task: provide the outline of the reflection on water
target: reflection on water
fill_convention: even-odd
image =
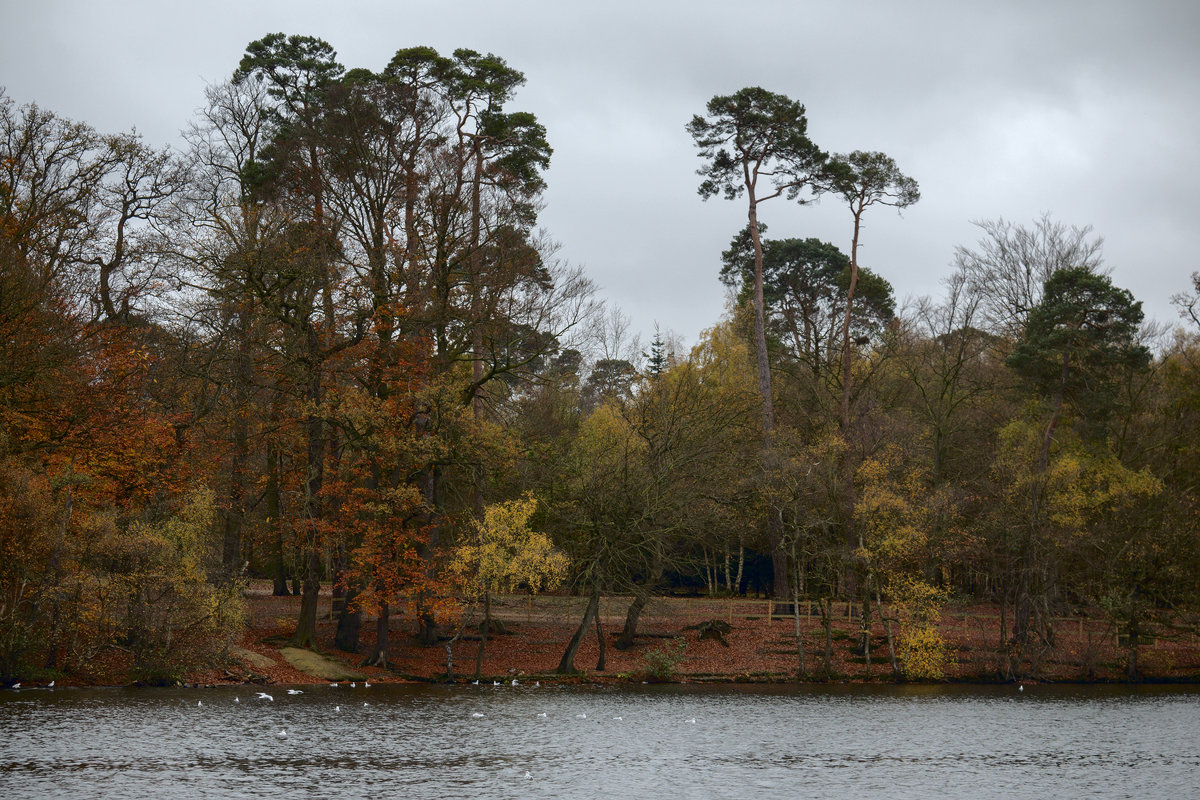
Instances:
[[[403,796],[428,798],[595,797],[743,798],[764,790],[788,797],[1051,797],[1190,797],[1200,784],[1200,689],[997,687],[677,687],[564,688],[526,687],[307,687],[300,696],[274,690],[275,702],[256,699],[256,692],[242,687],[205,690],[29,690],[0,692],[0,798],[117,796],[121,798]]]

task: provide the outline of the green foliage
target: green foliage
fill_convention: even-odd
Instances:
[[[677,637],[645,652],[642,657],[647,679],[654,682],[669,682],[676,677],[679,665],[684,661],[687,642],[683,637]]]
[[[814,238],[778,240],[763,238],[763,293],[769,331],[781,347],[815,368],[827,367],[840,349],[840,327],[845,309],[851,277],[850,259],[834,245]],[[851,323],[851,340],[874,339],[895,316],[896,306],[891,283],[867,267],[859,267]],[[722,255],[721,282],[737,290],[739,302],[746,304],[752,299],[755,285],[754,253],[748,229],[743,228]],[[760,234],[767,226],[759,224]]]
[[[1158,495],[1163,489],[1162,482],[1146,469],[1134,470],[1126,466],[1107,448],[1090,447],[1070,430],[1060,430],[1045,469],[1039,469],[1039,455],[1043,433],[1039,424],[1029,419],[1019,419],[1008,424],[999,432],[999,445],[994,473],[1006,504],[1006,512],[1016,524],[1029,524],[1031,510],[1039,515],[1033,522],[1075,536],[1087,536],[1090,524],[1102,516],[1116,514],[1131,507],[1142,499]]]
[[[826,187],[842,196],[858,215],[867,206],[877,204],[905,208],[919,201],[920,191],[916,181],[900,172],[896,163],[892,158],[881,152],[854,151],[848,154],[833,156],[826,165],[824,180]]]
[[[1115,397],[1117,379],[1123,370],[1143,369],[1150,361],[1149,351],[1136,340],[1143,317],[1140,303],[1126,290],[1113,286],[1109,278],[1084,267],[1071,267],[1058,270],[1046,281],[1042,301],[1030,312],[1022,338],[1008,359],[1008,364],[1028,380],[1044,395],[1057,395],[1077,405],[1087,417],[1099,419],[1110,414]]]
[[[806,136],[807,122],[803,105],[785,96],[756,87],[749,87],[727,96],[714,96],[707,104],[708,117],[694,116],[687,128],[706,164],[697,172],[704,178],[698,192],[705,200],[720,193],[729,201],[739,197],[747,190],[747,183],[755,184],[760,173],[770,176],[776,192],[794,198],[815,170],[824,162],[826,155]],[[749,167],[751,175],[747,178],[744,167]]]
[[[114,554],[118,580],[125,598],[121,635],[133,657],[132,677],[140,682],[161,683],[181,679],[188,669],[216,662],[222,656],[245,621],[240,585],[233,583],[221,585],[210,582],[210,574],[219,567],[219,555],[211,534],[216,518],[213,492],[200,488],[187,496],[174,514],[154,522],[135,522],[121,534]]]

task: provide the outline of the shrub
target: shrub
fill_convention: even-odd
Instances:
[[[907,630],[901,637],[899,643],[899,654],[903,661],[903,670],[905,677],[911,680],[941,680],[945,677],[944,672],[951,660],[946,642],[934,627],[926,626]]]
[[[668,682],[676,677],[678,665],[683,661],[686,642],[682,637],[678,637],[656,648],[648,651],[642,656],[646,671],[647,679],[656,682]]]

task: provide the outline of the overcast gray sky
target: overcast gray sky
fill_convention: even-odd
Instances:
[[[898,299],[939,294],[956,246],[979,239],[971,220],[1002,218],[1029,225],[1044,211],[1065,224],[1095,226],[1115,281],[1143,301],[1147,316],[1175,324],[1171,295],[1187,289],[1189,273],[1200,268],[1193,246],[1200,222],[1200,3],[1195,0],[945,0],[829,2],[730,0],[617,0],[583,5],[564,0],[459,0],[260,1],[0,0],[0,84],[17,103],[30,102],[113,133],[135,127],[153,144],[177,144],[209,84],[229,77],[248,42],[274,31],[318,36],[333,44],[344,66],[381,69],[401,46],[430,45],[447,54],[460,46],[496,53],[528,77],[511,108],[537,113],[555,149],[542,223],[562,245],[561,256],[587,270],[606,300],[621,308],[647,340],[656,322],[692,342],[723,314],[724,292],[717,279],[720,252],[745,221],[744,204],[696,196],[698,158],[683,125],[713,96],[756,84],[806,104],[812,139],[826,151],[881,150],[921,184],[922,201],[902,214],[880,208],[868,218],[861,261],[893,282]],[[830,199],[805,209],[778,199],[761,208],[771,236],[816,236],[849,250],[848,212]]]

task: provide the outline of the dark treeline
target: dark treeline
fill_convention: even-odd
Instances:
[[[179,150],[156,150],[134,133],[110,135],[0,95],[0,677],[85,673],[102,652],[121,652],[139,680],[167,680],[219,657],[244,623],[241,591],[248,576],[270,577],[276,593],[302,596],[294,643],[316,646],[318,590],[333,587],[337,648],[357,653],[365,614],[378,620],[367,662],[387,666],[390,619],[403,618],[426,646],[461,634],[465,607],[501,592],[565,587],[593,599],[559,666],[568,672],[602,593],[632,598],[617,648],[634,646],[641,609],[664,591],[756,592],[821,606],[828,627],[834,600],[855,599],[864,631],[883,620],[897,676],[936,677],[948,654],[936,630],[938,609],[954,598],[997,603],[1010,676],[1031,674],[1056,645],[1052,618],[1080,610],[1107,615],[1129,644],[1128,673],[1135,678],[1140,641],[1194,631],[1200,588],[1196,455],[1200,440],[1200,275],[1176,298],[1187,323],[1170,338],[1146,330],[1139,302],[1109,280],[1098,237],[1044,217],[1029,226],[983,221],[979,243],[958,249],[944,297],[897,309],[886,262],[859,263],[864,218],[919,201],[918,186],[883,152],[825,153],[807,138],[803,105],[757,88],[717,98],[687,126],[702,159],[700,194],[746,202],[748,226],[732,235],[719,276],[731,289],[730,311],[686,354],[658,331],[644,353],[618,312],[605,313],[584,275],[561,264],[536,224],[551,148],[536,115],[512,106],[525,77],[492,53],[404,48],[380,71],[344,67],[321,39],[273,34],[250,44],[229,81],[211,87]],[[770,239],[758,205],[783,218],[816,198],[846,206],[846,248],[813,239]]]

